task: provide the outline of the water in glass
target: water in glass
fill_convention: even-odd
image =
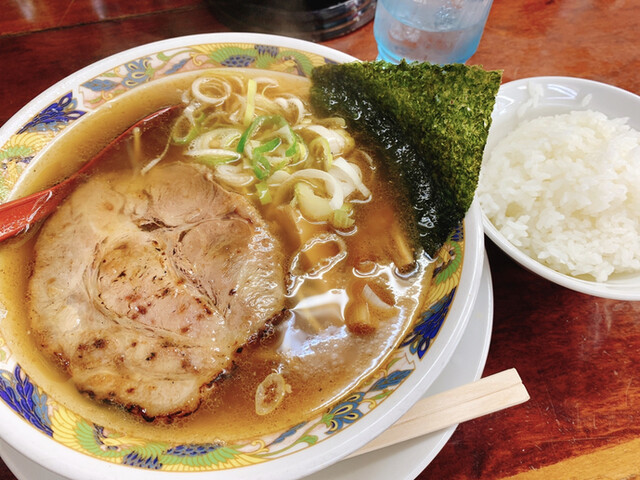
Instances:
[[[378,0],[375,14],[374,33],[378,46],[378,58],[397,64],[403,57],[408,61],[415,60],[441,64],[452,63],[464,63],[476,52],[491,5],[491,0]]]

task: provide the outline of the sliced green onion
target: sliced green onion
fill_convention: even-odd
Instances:
[[[326,191],[329,196],[330,212],[341,207],[344,202],[344,193],[337,179],[328,173],[318,169],[303,169],[294,172],[286,177],[282,182],[276,192],[276,203],[282,202],[282,198],[286,193],[289,186],[294,185],[294,182],[298,183],[303,179],[307,181],[312,181],[319,180],[324,183]]]
[[[241,132],[234,128],[228,127],[219,127],[212,130],[208,131],[199,135],[190,142],[186,153],[189,155],[202,155],[223,153],[228,152],[240,159],[241,154],[235,151],[235,147],[234,143],[240,138]]]
[[[313,124],[304,127],[304,130],[312,132],[318,136],[323,137],[329,142],[331,152],[334,154],[344,154],[349,143],[348,138],[343,134],[341,130],[330,129],[320,125]]]
[[[329,142],[326,138],[321,136],[315,138],[310,142],[309,147],[313,155],[319,159],[325,171],[327,171],[331,168],[333,161],[333,154],[332,154]]]
[[[217,179],[236,188],[243,189],[255,182],[255,176],[245,170],[243,165],[223,164],[224,165],[219,165],[213,170],[214,174]]]
[[[204,155],[195,157],[195,160],[199,163],[214,167],[217,166],[232,163],[237,160],[237,156],[226,156]]]
[[[292,136],[292,141],[289,147],[285,152],[286,157],[291,157],[296,154],[299,150],[298,144],[299,144],[300,137],[296,134],[289,128],[290,131]]]
[[[277,137],[253,149],[253,155],[260,155],[268,152],[272,152],[276,149],[281,145],[282,141],[279,137]]]
[[[250,124],[252,120],[255,110],[255,98],[257,90],[257,82],[253,79],[249,79],[247,86],[247,102],[244,116],[243,123],[246,126]]]
[[[359,172],[356,168],[342,157],[335,158],[333,163],[334,169],[341,173],[345,179],[357,189],[365,198],[370,197],[371,193],[361,180]],[[334,170],[330,173],[334,174]]]
[[[272,199],[268,184],[264,181],[256,183],[256,190],[258,198],[263,205],[271,203]]]
[[[333,211],[332,219],[331,222],[334,227],[340,229],[346,229],[352,227],[356,221],[351,217],[352,211],[352,205],[344,203],[342,207]]]
[[[189,143],[197,137],[199,133],[199,128],[197,124],[191,124],[187,118],[183,116],[174,124],[171,135],[171,140],[173,144],[180,145],[184,145]],[[178,135],[178,130],[180,127],[180,125],[186,121],[190,129],[186,132],[186,135],[182,136]]]
[[[243,152],[246,144],[249,139],[253,134],[269,117],[265,116],[260,116],[255,118],[249,126],[243,133],[240,138],[236,151],[240,153]]]
[[[252,168],[256,177],[260,180],[264,180],[269,177],[271,170],[271,165],[267,159],[263,155],[258,155],[253,157],[252,164]]]
[[[277,137],[253,149],[252,167],[256,177],[260,180],[264,180],[271,174],[271,164],[267,158],[262,154],[269,152],[271,152],[278,148],[282,142],[280,138]]]
[[[294,187],[295,197],[297,201],[297,204],[302,214],[308,219],[312,221],[325,221],[330,219],[332,214],[331,204],[329,200],[315,194],[312,187],[308,184],[304,182],[297,182]]]
[[[234,142],[240,138],[241,134],[239,131],[232,129],[218,129],[218,131],[223,130],[224,135],[220,135],[220,145],[225,148],[230,148]]]
[[[284,159],[286,160],[283,160],[279,163],[275,165],[276,166],[272,168],[272,174],[276,172],[277,171],[281,170],[288,166],[290,162],[289,159]]]
[[[306,144],[302,138],[298,136],[298,154],[297,158],[295,162],[292,162],[296,165],[302,162],[303,162],[307,159],[309,152],[308,148]]]
[[[255,118],[242,135],[239,143],[237,149],[238,152],[242,152],[245,148],[246,144],[253,136],[255,132],[265,124],[270,124],[278,128],[286,127],[290,128],[285,118],[280,115],[269,116],[263,115]]]

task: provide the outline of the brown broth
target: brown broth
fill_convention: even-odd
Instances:
[[[394,213],[394,195],[388,183],[379,179],[370,185],[373,200],[356,205],[356,229],[341,236],[347,246],[348,256],[336,267],[317,278],[301,281],[286,303],[290,313],[271,336],[245,348],[235,360],[236,366],[229,377],[215,386],[205,402],[197,412],[170,425],[147,423],[117,408],[100,405],[79,394],[71,382],[35,346],[29,329],[27,289],[37,231],[7,243],[0,248],[0,300],[8,312],[2,323],[2,332],[19,364],[55,400],[91,421],[131,435],[153,439],[169,438],[178,442],[200,442],[218,439],[231,442],[285,429],[322,411],[356,386],[379,366],[398,343],[423,304],[431,266],[422,261],[416,273],[407,279],[395,275],[389,232],[399,216]],[[83,160],[97,151],[97,147],[84,139],[92,134],[101,146],[133,121],[165,104],[177,102],[181,91],[195,77],[192,73],[177,78],[114,100],[95,114],[96,121],[73,127],[51,147],[30,180],[21,183],[21,193],[40,188],[59,180],[61,165],[70,155]],[[384,289],[395,301],[394,314],[384,313],[375,332],[355,335],[344,323],[345,312],[348,308],[350,284],[364,277]],[[254,404],[255,390],[262,380],[273,371],[282,373],[291,389],[277,409],[265,416],[256,415]],[[271,209],[256,203],[270,223],[275,234],[280,237],[290,260],[297,243],[290,238],[286,228],[274,222],[277,217]],[[123,149],[102,165],[104,170],[131,169]],[[308,89],[307,81],[278,74],[284,89]],[[165,161],[180,161],[183,157],[173,148]],[[308,225],[320,230],[326,227]],[[67,165],[64,170],[74,170]]]

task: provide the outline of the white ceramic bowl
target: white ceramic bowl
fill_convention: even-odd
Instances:
[[[640,97],[622,89],[590,80],[567,77],[534,77],[514,81],[501,85],[492,116],[492,123],[485,151],[485,157],[489,155],[494,146],[520,123],[537,117],[567,113],[574,110],[593,110],[602,112],[610,118],[628,118],[628,124],[636,130],[640,130]],[[613,275],[605,282],[598,282],[573,277],[559,272],[535,260],[508,241],[483,212],[483,223],[486,234],[508,255],[527,269],[555,283],[576,291],[600,297],[625,300],[640,300],[640,274],[625,274]]]
[[[342,422],[336,407],[345,405],[340,400],[326,413],[336,420],[332,430],[318,418],[306,422],[305,427],[279,432],[238,445],[226,458],[216,458],[214,444],[174,445],[169,438],[160,447],[142,439],[120,438],[116,432],[105,432],[98,426],[57,404],[20,369],[4,339],[0,339],[0,437],[13,448],[31,460],[64,477],[78,480],[95,479],[236,479],[299,478],[326,467],[353,452],[390,426],[420,398],[446,366],[466,328],[479,288],[484,255],[482,222],[479,207],[474,203],[464,222],[442,257],[445,265],[457,256],[461,263],[451,262],[444,281],[439,281],[428,309],[416,319],[406,345],[398,347],[393,354],[397,360],[389,370],[377,372],[382,384],[362,387],[360,403],[352,404],[358,413],[356,422]],[[232,65],[264,68],[307,75],[314,66],[329,62],[349,62],[357,59],[337,51],[311,43],[283,37],[257,34],[224,33],[183,37],[141,46],[107,58],[77,72],[48,89],[23,108],[0,129],[0,152],[16,152],[8,160],[4,173],[4,184],[10,187],[30,173],[41,157],[40,153],[71,125],[82,122],[95,109],[108,107],[110,98],[184,71]],[[426,347],[419,355],[416,345]],[[383,390],[389,394],[380,399]]]

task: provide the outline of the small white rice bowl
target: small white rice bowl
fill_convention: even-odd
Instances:
[[[485,217],[485,229],[490,237],[509,254],[527,267],[551,280],[578,291],[611,298],[640,299],[640,133],[632,123],[638,121],[640,98],[623,90],[584,80],[559,77],[542,77],[512,82],[501,87],[487,146],[477,195]],[[629,108],[618,108],[611,98],[624,95]]]

